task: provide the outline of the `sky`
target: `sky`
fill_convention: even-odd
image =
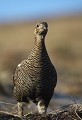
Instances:
[[[0,0],[0,21],[1,23],[13,21],[22,20],[31,20],[36,19],[41,17],[52,16],[56,16],[61,15],[62,17],[62,15],[70,13],[70,14],[74,12],[75,13],[80,13],[78,12],[82,13],[82,0]]]

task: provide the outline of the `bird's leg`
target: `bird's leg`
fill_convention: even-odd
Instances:
[[[47,110],[47,106],[46,108],[45,104],[43,100],[40,100],[37,105],[38,109],[38,111],[40,114],[44,114],[45,115]]]
[[[20,117],[24,116],[23,112],[24,108],[23,106],[23,102],[18,102],[18,114]]]

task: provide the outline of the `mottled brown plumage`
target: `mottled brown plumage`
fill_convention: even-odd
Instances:
[[[39,114],[40,113],[46,113],[46,111],[52,96],[53,95],[54,89],[56,85],[57,79],[57,74],[55,69],[53,65],[52,64],[47,52],[45,45],[45,37],[47,33],[48,29],[48,26],[46,22],[40,22],[42,23],[38,23],[35,27],[34,33],[35,37],[35,41],[34,46],[32,50],[32,51],[28,57],[28,59],[22,61],[17,67],[15,71],[13,79],[14,85],[14,95],[18,102],[19,115],[23,115],[23,108],[21,103],[24,102],[29,102],[29,100],[33,101],[38,107]]]

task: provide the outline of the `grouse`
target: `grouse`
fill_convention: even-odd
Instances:
[[[48,24],[45,22],[38,22],[40,23],[36,24],[34,31],[35,38],[35,42],[32,50],[29,56],[28,55],[28,59],[24,60],[19,64],[18,65],[14,73],[13,78],[14,88],[13,92],[14,96],[18,102],[18,112],[19,116],[23,116],[23,103],[29,103],[27,102],[31,101],[37,105],[38,111],[41,114],[45,114],[47,110],[48,106],[54,92],[54,89],[56,85],[57,81],[57,73],[55,68],[51,62],[51,61],[47,52],[45,44],[45,37],[47,33],[48,29]]]

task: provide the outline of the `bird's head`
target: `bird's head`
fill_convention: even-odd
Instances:
[[[47,35],[48,28],[48,24],[45,22],[40,22],[35,25],[35,29],[34,32],[35,36],[41,36],[45,37],[46,33]]]

